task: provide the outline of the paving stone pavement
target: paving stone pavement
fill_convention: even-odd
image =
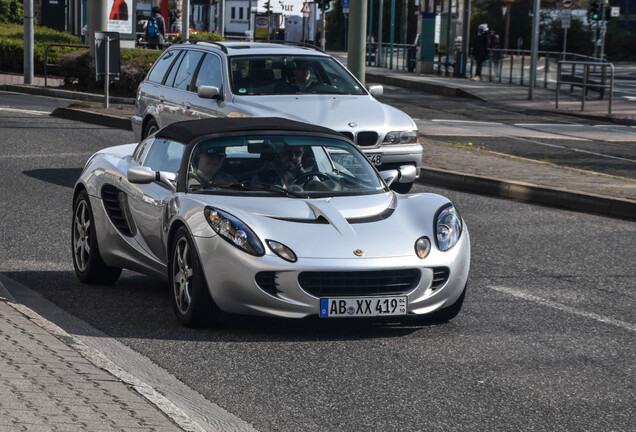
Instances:
[[[183,430],[156,407],[133,389],[114,376],[91,363],[75,349],[39,325],[20,311],[20,307],[0,291],[0,431],[179,431]]]

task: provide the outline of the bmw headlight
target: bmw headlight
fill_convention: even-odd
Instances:
[[[450,204],[438,210],[435,224],[436,240],[438,248],[442,251],[447,251],[453,247],[458,241],[461,235],[462,229],[462,223],[460,215],[452,204]]]
[[[237,218],[226,212],[210,207],[206,207],[204,211],[205,217],[208,222],[214,231],[218,234],[225,240],[247,253],[256,256],[263,256],[265,252],[261,242],[253,231],[245,224]]]
[[[389,144],[406,144],[418,142],[418,130],[412,130],[410,131],[392,131],[387,133],[384,139],[384,143]]]

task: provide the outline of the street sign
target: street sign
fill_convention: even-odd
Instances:
[[[562,0],[562,7],[565,9],[570,9],[572,8],[574,4],[574,0]]]
[[[309,2],[305,2],[303,5],[302,10],[301,8],[301,13],[310,14],[311,14],[311,8]]]
[[[571,19],[572,11],[569,9],[563,9],[561,12],[561,19],[562,29],[569,29],[571,25]]]
[[[620,15],[620,7],[616,6],[617,7],[612,6],[614,7],[611,7],[611,11],[610,16],[613,17],[619,17]]]

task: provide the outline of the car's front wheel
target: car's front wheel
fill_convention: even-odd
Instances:
[[[73,262],[76,274],[81,281],[86,283],[107,284],[114,283],[120,276],[122,269],[115,267],[111,267],[105,264],[100,254],[96,235],[94,218],[88,195],[86,191],[81,191],[75,199],[73,208],[72,233],[72,242]]]
[[[169,269],[169,280],[171,288],[173,305],[176,316],[181,324],[188,327],[200,327],[213,323],[218,319],[220,311],[212,299],[203,273],[197,252],[186,227],[180,227],[177,231],[171,245]]]
[[[146,124],[144,127],[143,135],[142,139],[144,139],[149,136],[156,132],[159,128],[155,120],[154,119],[150,119]]]

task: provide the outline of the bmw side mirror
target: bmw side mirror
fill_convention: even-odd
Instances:
[[[166,185],[175,193],[176,189],[175,183],[177,177],[176,173],[158,171],[154,171],[150,168],[141,166],[139,167],[130,167],[127,172],[127,178],[130,183],[137,184],[148,184],[157,181]]]
[[[369,86],[368,89],[369,93],[374,97],[379,97],[383,96],[383,86],[381,85],[371,85],[373,86]]]
[[[197,94],[200,98],[207,99],[221,99],[220,91],[218,87],[212,86],[199,86],[197,89]]]

